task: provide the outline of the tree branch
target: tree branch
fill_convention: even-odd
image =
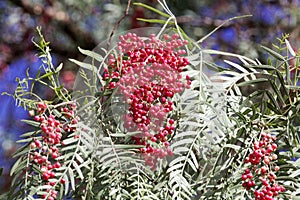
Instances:
[[[47,6],[49,7],[44,7],[43,5],[31,3],[29,0],[11,0],[10,2],[20,7],[26,12],[32,15],[38,16],[42,16],[46,17],[50,20],[56,21],[60,27],[62,31],[63,31],[77,44],[83,48],[87,49],[91,49],[95,47],[97,44],[97,42],[95,38],[91,36],[91,34],[85,31],[78,26],[77,26],[76,22],[72,21],[67,13],[63,11],[56,9],[58,8]]]

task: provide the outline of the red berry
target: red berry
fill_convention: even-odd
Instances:
[[[273,151],[276,150],[277,146],[274,142],[272,145]]]
[[[60,183],[63,184],[67,181],[63,178],[61,180],[60,178]]]
[[[47,172],[45,172],[42,177],[43,177],[43,178],[46,182],[48,180],[50,176],[49,175]]]
[[[169,119],[169,122],[171,125],[174,124],[174,119]]]
[[[252,179],[253,177],[253,176],[250,172],[248,175],[247,173],[247,178]]]
[[[52,158],[55,159],[58,157],[58,154],[55,152],[52,153]]]

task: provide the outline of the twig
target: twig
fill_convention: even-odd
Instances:
[[[117,22],[114,26],[112,30],[108,40],[107,43],[107,48],[108,50],[111,44],[111,40],[115,32],[119,26],[122,20],[123,21],[126,17],[127,16],[128,16],[130,6],[131,2],[131,0],[128,0],[127,7],[124,14]]]

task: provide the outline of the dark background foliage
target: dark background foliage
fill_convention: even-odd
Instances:
[[[92,49],[100,42],[108,38],[114,28],[125,12],[128,2],[123,0],[89,0],[85,1],[67,0],[60,1],[54,0],[0,0],[0,93],[7,91],[13,91],[16,86],[15,77],[25,77],[26,68],[30,66],[30,73],[34,74],[41,64],[35,56],[35,50],[31,40],[36,34],[35,30],[36,26],[41,26],[47,41],[51,41],[50,45],[54,56],[54,63],[63,62],[65,67],[61,75],[61,80],[71,91],[77,68],[66,59],[71,58],[79,60],[83,59],[77,49],[78,45],[84,49]],[[217,0],[213,1],[207,0],[196,1],[192,0],[169,0],[168,2],[178,21],[188,35],[195,40],[200,39],[228,18],[252,13],[252,17],[242,19],[226,24],[201,45],[204,47],[243,54],[249,57],[264,59],[264,55],[259,52],[258,44],[262,44],[268,46],[284,33],[291,34],[290,41],[294,49],[298,50],[300,40],[299,36],[300,4],[300,0],[280,0],[276,1],[268,0],[257,1],[253,0]],[[12,163],[11,155],[16,149],[15,139],[28,128],[24,124],[20,123],[20,119],[29,117],[27,112],[20,108],[16,108],[12,98],[5,96],[0,96],[0,168],[4,168],[0,181],[0,194],[9,188],[9,169]],[[142,7],[132,6],[132,1],[128,14],[115,30],[117,32],[134,28],[157,25],[137,21],[136,18],[160,18]],[[40,91],[43,98],[51,98],[51,93],[47,91]],[[156,1],[143,1],[154,7],[160,8]],[[221,64],[221,58],[215,57],[215,62]]]

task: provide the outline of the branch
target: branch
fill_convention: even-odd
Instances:
[[[131,0],[128,0],[127,7],[124,14],[117,22],[114,26],[112,31],[107,42],[107,49],[109,49],[111,42],[112,37],[114,34],[116,30],[120,24],[122,20],[124,20],[126,16],[128,16],[130,6],[131,2]]]
[[[82,29],[78,26],[77,26],[76,22],[72,21],[68,14],[62,10],[58,10],[58,8],[47,6],[49,7],[44,7],[43,5],[39,4],[34,4],[32,3],[28,0],[11,0],[10,2],[22,8],[23,10],[31,15],[38,16],[43,16],[49,19],[50,20],[56,21],[60,27],[66,34],[70,36],[70,38],[83,48],[87,49],[91,49],[93,48],[97,45],[97,41],[91,35],[91,34]]]

